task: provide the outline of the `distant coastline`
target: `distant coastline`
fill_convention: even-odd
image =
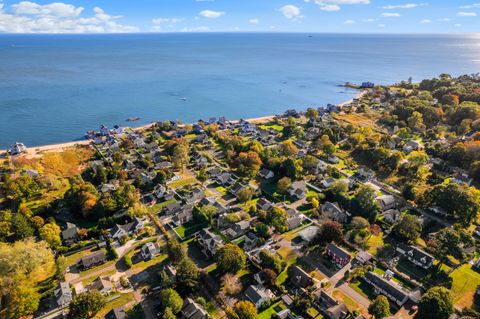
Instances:
[[[43,145],[35,146],[31,146],[27,145],[27,151],[26,155],[33,157],[37,156],[42,153],[49,152],[59,152],[72,147],[89,145],[91,141],[86,139],[84,140],[74,141],[59,143]],[[270,122],[274,120],[276,115],[271,115],[267,116],[264,116],[252,118],[244,119],[253,124],[262,124]],[[360,98],[367,91],[362,90],[357,93],[355,97],[336,105],[340,106],[340,107],[350,103],[356,98]],[[135,131],[141,131],[149,128],[159,122],[152,122],[136,127],[131,127]],[[0,156],[5,155],[8,150],[3,148],[0,152]],[[235,123],[240,120],[229,120],[229,122]]]

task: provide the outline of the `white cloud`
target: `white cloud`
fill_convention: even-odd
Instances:
[[[432,20],[428,19],[424,19],[419,22],[422,24],[428,24],[432,23]]]
[[[186,27],[180,30],[182,32],[209,32],[210,30],[211,29],[207,26],[200,26],[196,27],[190,27],[188,28]]]
[[[459,8],[464,9],[480,8],[480,3],[474,3],[470,5],[464,5],[459,7]]]
[[[260,23],[259,19],[255,18],[251,18],[253,19],[250,19],[247,21],[251,24],[258,24]]]
[[[366,19],[359,20],[362,22],[372,22],[376,21],[376,19],[370,18]]]
[[[326,11],[337,11],[341,10],[340,6],[331,4],[329,5],[321,5],[320,8],[321,10]]]
[[[463,25],[459,24],[454,24],[454,27],[461,27]]]
[[[288,19],[295,19],[302,18],[301,12],[299,8],[293,5],[285,5],[279,9],[282,14]]]
[[[476,17],[477,15],[477,13],[473,12],[458,12],[457,15],[461,17]]]
[[[320,9],[324,11],[337,11],[341,10],[341,5],[347,5],[370,4],[370,0],[314,0],[315,3],[320,6]],[[309,0],[303,0],[306,2],[312,2]]]
[[[122,16],[111,16],[98,6],[93,9],[93,15],[87,16],[83,15],[84,8],[64,3],[57,2],[43,5],[28,1],[22,1],[11,6],[11,12],[6,12],[2,5],[0,5],[0,32],[19,33],[114,33],[135,32],[140,31],[138,27],[120,24],[116,21]]]
[[[402,16],[398,13],[395,13],[385,12],[380,15],[383,17],[389,18],[392,17],[398,17]]]
[[[437,21],[444,22],[449,22],[453,20],[450,18],[442,18]]]
[[[406,4],[392,5],[387,5],[382,7],[382,9],[390,10],[395,9],[411,9],[419,7],[429,5],[426,3],[404,3]]]
[[[383,24],[378,24],[377,26],[380,28],[383,28],[387,25]]]
[[[355,20],[348,20],[344,21],[344,24],[348,24],[346,25],[351,24],[355,24]]]
[[[208,10],[204,10],[200,12],[199,15],[204,17],[207,18],[211,18],[213,19],[218,18],[226,14],[225,12],[217,11]]]
[[[28,1],[23,1],[12,5],[13,12],[16,14],[39,15],[51,15],[61,17],[75,17],[80,15],[84,9],[83,7],[76,7],[70,4],[61,3],[57,2],[49,4],[43,5]]]
[[[186,19],[182,18],[155,18],[151,20],[153,25],[150,30],[150,31],[157,32],[159,32],[163,30],[164,26],[166,26],[169,28],[173,28],[177,23],[181,23]]]

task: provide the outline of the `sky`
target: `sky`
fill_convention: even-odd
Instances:
[[[460,0],[432,0],[428,2],[421,2],[394,0],[68,0],[61,2],[38,0],[27,1],[11,0],[0,0],[0,33],[121,33],[144,32],[312,32],[353,33],[449,33],[480,32],[480,2]]]

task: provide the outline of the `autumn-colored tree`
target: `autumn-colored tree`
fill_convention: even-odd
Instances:
[[[277,192],[280,194],[286,194],[286,193],[288,189],[291,185],[292,183],[291,179],[287,177],[282,177],[284,178],[279,179],[277,183]]]
[[[245,266],[246,262],[246,256],[244,252],[241,248],[234,244],[226,244],[218,250],[216,258],[217,258],[217,266],[218,270],[222,273],[230,273],[234,274],[240,270]]]
[[[221,278],[222,290],[223,292],[228,295],[233,296],[241,292],[242,288],[242,284],[239,278],[236,276],[232,274],[227,273]]]
[[[280,145],[280,150],[281,154],[288,157],[291,156],[295,156],[297,155],[299,151],[298,149],[292,141],[293,140],[285,140],[287,141],[283,141]]]
[[[247,301],[240,301],[235,304],[234,308],[231,308],[227,309],[227,315],[229,319],[258,319],[258,314],[257,310],[253,304],[251,302]]]
[[[262,162],[259,156],[256,152],[241,152],[238,156],[237,160],[238,166],[238,172],[243,175],[251,177],[255,177],[258,173],[262,164]]]
[[[40,238],[44,240],[48,243],[49,243],[51,247],[56,248],[61,245],[61,239],[60,235],[61,231],[60,227],[57,224],[53,223],[47,223],[39,230],[39,234]]]

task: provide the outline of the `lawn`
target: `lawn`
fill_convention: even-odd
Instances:
[[[128,293],[126,294],[122,294],[117,298],[107,303],[104,308],[103,308],[98,312],[94,318],[101,319],[99,318],[104,318],[112,309],[123,306],[134,301],[133,293]]]
[[[379,235],[373,235],[369,238],[367,242],[368,248],[368,252],[373,255],[376,255],[378,249],[384,246],[383,235],[381,232]]]
[[[268,308],[263,311],[258,315],[258,319],[269,319],[274,315],[280,311],[286,308],[283,303],[283,302],[280,301],[272,305]]]
[[[363,280],[359,280],[356,282],[351,282],[350,281],[349,286],[362,295],[367,298],[371,300],[374,300],[376,296],[371,286]]]
[[[474,270],[470,264],[465,264],[453,271],[450,275],[453,281],[452,287],[451,289],[454,300],[455,305],[462,308],[465,307],[471,307],[473,302],[473,297],[476,289],[480,284],[480,274]]]
[[[163,261],[165,261],[168,257],[168,255],[166,254],[162,254],[157,256],[147,261],[145,261],[143,260],[133,265],[131,269],[146,269],[152,266],[157,265],[161,265]]]
[[[187,185],[194,184],[198,183],[198,181],[195,177],[188,174],[181,174],[180,179],[179,179],[168,184],[169,188],[176,189]]]
[[[188,237],[206,226],[205,224],[200,224],[193,221],[180,226],[176,228],[174,228],[174,231],[182,238]]]
[[[282,132],[283,130],[283,126],[276,124],[273,124],[269,125],[259,125],[259,128],[267,130],[265,129],[273,129],[277,131]]]
[[[103,268],[107,268],[108,266],[112,265],[117,261],[112,260],[103,264],[84,271],[81,271],[80,274],[81,277],[85,277]]]
[[[220,194],[224,196],[228,194],[228,192],[226,188],[222,186],[219,186],[215,188]]]
[[[277,284],[280,285],[284,283],[288,277],[288,275],[287,270],[289,266],[295,263],[298,257],[296,253],[292,250],[287,247],[282,247],[277,250],[277,252],[283,259],[286,263],[286,266],[284,270],[278,275],[277,280]]]
[[[162,210],[163,208],[172,203],[175,203],[176,201],[173,197],[172,199],[158,203],[157,203],[151,207],[152,212],[155,213],[156,213]]]
[[[348,296],[341,291],[339,290],[334,290],[332,294],[334,298],[343,302],[351,312],[358,310],[362,312],[365,312],[365,308],[364,310],[358,303]]]
[[[96,247],[91,247],[93,248],[86,249],[70,255],[69,256],[65,256],[66,258],[66,265],[69,266],[75,265],[81,258],[93,253],[93,252],[97,250]]]

